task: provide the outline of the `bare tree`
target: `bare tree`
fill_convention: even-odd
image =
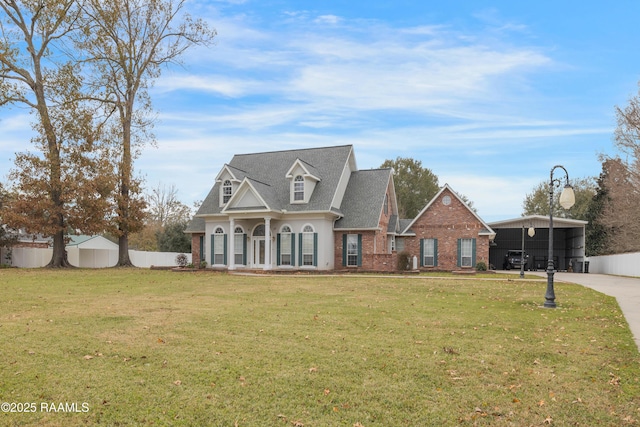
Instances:
[[[640,250],[640,203],[640,190],[631,167],[619,158],[605,160],[603,164],[603,172],[600,185],[605,189],[606,199],[602,205],[601,212],[596,222],[607,230],[607,238],[603,245],[603,253],[620,253],[631,252]]]
[[[169,188],[160,182],[156,187],[152,189],[151,193],[147,196],[149,216],[150,220],[162,227],[178,222],[185,222],[189,220],[191,215],[191,209],[178,200],[178,191],[173,183]]]
[[[600,192],[605,196],[599,214],[593,220],[606,230],[607,239],[603,244],[603,251],[610,253],[620,253],[640,250],[640,184],[640,92],[629,99],[628,103],[624,108],[616,107],[617,125],[614,135],[614,142],[617,148],[623,153],[623,157],[609,158],[603,158],[603,172],[599,183],[601,187]]]
[[[195,20],[183,12],[184,0],[86,0],[84,11],[91,23],[82,39],[78,39],[78,46],[82,49],[93,68],[94,86],[100,89],[100,98],[107,108],[112,108],[116,116],[118,139],[120,143],[120,160],[118,164],[119,188],[116,223],[119,240],[119,266],[131,265],[128,250],[128,234],[141,227],[142,223],[138,210],[143,207],[132,186],[133,164],[137,152],[145,142],[153,142],[154,138],[151,132],[151,101],[147,90],[155,79],[160,76],[162,66],[177,63],[184,52],[194,45],[211,43],[216,34],[203,20]]]

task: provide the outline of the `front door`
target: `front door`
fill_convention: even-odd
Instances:
[[[253,266],[257,268],[263,267],[265,263],[265,251],[266,245],[264,237],[253,237]]]
[[[259,224],[254,230],[252,234],[252,264],[253,268],[263,268],[265,264],[266,247],[265,226],[264,224]]]

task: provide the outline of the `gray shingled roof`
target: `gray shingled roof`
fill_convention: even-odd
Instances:
[[[190,233],[204,233],[206,229],[205,226],[205,222],[204,218],[195,217],[194,216],[188,224],[184,232],[185,233],[189,234]]]
[[[235,155],[228,165],[234,171],[240,171],[246,173],[246,177],[269,185],[254,185],[271,209],[278,210],[285,209],[290,212],[309,211],[330,211],[332,202],[343,170],[348,161],[352,149],[351,145],[342,146],[306,149],[271,152]],[[313,168],[313,173],[320,177],[321,181],[316,184],[315,189],[308,204],[290,204],[290,180],[286,178],[286,174],[297,159]],[[219,204],[220,183],[216,183],[206,197],[196,215],[218,214],[222,209]]]
[[[343,200],[341,208],[344,217],[337,221],[335,225],[335,229],[369,229],[378,227],[386,191],[392,171],[392,169],[376,169],[372,170],[363,170],[352,173]]]

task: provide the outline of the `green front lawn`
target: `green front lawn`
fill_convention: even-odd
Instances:
[[[81,425],[296,426],[419,426],[500,425],[605,426],[636,425],[640,422],[640,358],[625,320],[614,299],[576,285],[556,284],[558,310],[542,309],[546,282],[459,278],[323,276],[245,276],[124,269],[58,271],[0,269],[0,402],[11,402],[14,410],[36,407],[35,413],[0,412],[0,425],[77,426]]]

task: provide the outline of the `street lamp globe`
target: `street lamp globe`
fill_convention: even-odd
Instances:
[[[572,186],[567,183],[564,187],[559,199],[560,205],[566,210],[570,209],[575,203],[575,195]]]

